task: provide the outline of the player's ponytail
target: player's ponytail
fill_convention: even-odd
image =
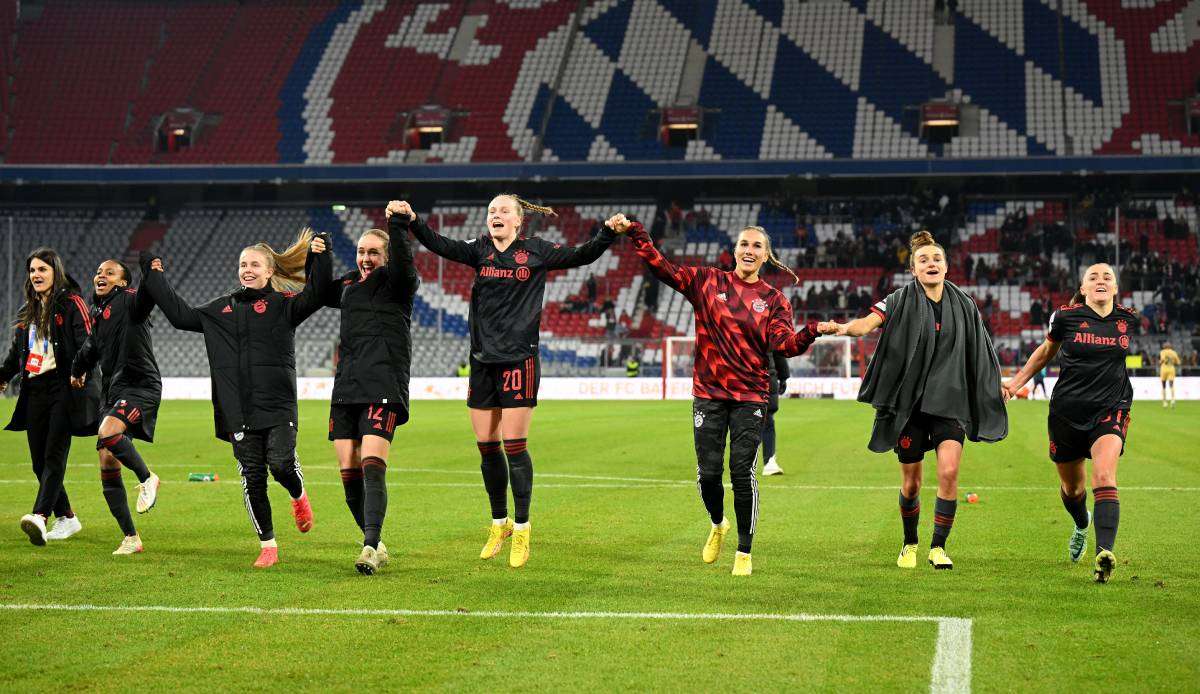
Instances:
[[[551,207],[535,204],[523,199],[512,193],[501,193],[496,197],[508,197],[516,203],[517,207],[518,216],[523,219],[525,211],[536,212],[545,216],[557,216],[557,214]]]
[[[269,244],[262,242],[246,247],[243,251],[254,251],[263,255],[267,260],[268,265],[275,270],[270,280],[271,286],[277,291],[300,291],[305,283],[305,263],[314,231],[306,226],[299,234],[291,246],[281,252],[275,251]]]
[[[767,262],[789,274],[793,279],[793,284],[799,284],[799,280],[797,275],[773,253],[773,249],[769,235],[763,227],[755,225],[750,225],[743,228],[742,233],[746,231],[755,231],[759,233],[763,236],[767,251]]]

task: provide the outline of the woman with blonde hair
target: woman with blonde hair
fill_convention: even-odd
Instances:
[[[306,228],[288,249],[279,253],[263,242],[247,247],[240,253],[238,275],[241,287],[196,307],[186,303],[166,280],[161,259],[144,252],[140,259],[144,288],[176,329],[203,333],[211,372],[216,437],[231,442],[241,475],[245,505],[262,547],[254,567],[265,568],[278,562],[278,550],[273,527],[266,480],[268,471],[291,495],[293,516],[300,532],[309,532],[313,523],[312,509],[303,484],[303,477],[296,451],[297,411],[294,337],[296,327],[321,307],[323,288],[330,282],[332,270],[326,240]]]
[[[938,482],[932,539],[927,561],[937,570],[954,568],[944,548],[956,515],[958,478],[964,440],[994,442],[1004,439],[1008,430],[996,353],[974,300],[946,278],[948,262],[945,250],[928,231],[920,231],[909,239],[908,268],[914,279],[874,305],[869,314],[848,323],[824,322],[818,326],[821,333],[860,337],[882,326],[881,338],[864,374],[858,399],[875,407],[875,421],[868,449],[878,453],[894,451],[901,465],[902,479],[899,503],[905,542],[896,563],[900,568],[916,568],[918,547],[919,495],[925,451],[935,450]]]
[[[522,234],[526,211],[547,215],[555,214],[551,208],[533,204],[512,194],[502,194],[489,201],[485,233],[468,241],[450,239],[434,232],[402,200],[394,213],[413,217],[410,229],[420,244],[440,256],[473,267],[476,276],[472,288],[468,321],[470,333],[470,372],[467,404],[481,459],[481,469],[493,519],[480,559],[491,559],[500,553],[505,539],[512,536],[508,565],[515,568],[524,566],[530,554],[529,510],[534,472],[526,444],[533,410],[537,403],[540,368],[538,353],[540,322],[547,272],[594,263],[616,238],[606,229],[579,247],[570,247]],[[510,476],[516,518],[508,519],[507,500]]]
[[[751,548],[758,518],[759,500],[755,464],[771,392],[776,386],[769,374],[773,351],[787,358],[804,353],[817,337],[815,320],[796,331],[790,304],[781,292],[761,279],[760,271],[767,262],[787,272],[798,282],[795,274],[772,253],[769,236],[761,226],[747,226],[740,232],[734,250],[734,270],[675,265],[662,256],[641,224],[618,214],[605,223],[617,233],[629,233],[635,250],[658,279],[685,296],[695,309],[696,319],[693,383],[694,442],[697,459],[697,487],[712,524],[701,554],[705,563],[716,562],[731,524],[724,516],[723,479],[726,439],[730,446],[729,465],[737,524],[738,546],[731,574],[744,577],[752,574]]]

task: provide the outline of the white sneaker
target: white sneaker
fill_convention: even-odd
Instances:
[[[45,518],[36,514],[25,514],[20,521],[20,527],[29,537],[32,544],[36,546],[43,546],[46,544],[47,536],[45,524]]]
[[[1091,526],[1092,513],[1088,511],[1088,526],[1081,529],[1074,526],[1068,545],[1068,555],[1071,562],[1077,563],[1081,558],[1086,549],[1087,544],[1088,532]]]
[[[77,516],[68,518],[58,517],[55,522],[53,528],[48,531],[44,537],[48,540],[64,540],[79,532],[83,528]]]
[[[137,513],[142,514],[147,512],[155,506],[160,480],[156,474],[151,473],[146,482],[137,485],[138,495],[136,503],[136,507]]]
[[[783,471],[776,461],[776,457],[772,456],[764,465],[762,474],[765,476],[779,475],[783,474]]]
[[[143,552],[143,546],[139,535],[124,537],[118,548],[111,554],[116,555],[129,555]]]

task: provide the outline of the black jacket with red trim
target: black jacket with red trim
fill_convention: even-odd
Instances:
[[[413,261],[413,254],[407,238],[408,223],[396,215],[389,219],[388,263],[365,277],[356,269],[330,283],[325,290],[325,305],[341,309],[339,356],[331,400],[333,404],[394,404],[400,412],[399,425],[408,421],[411,350],[411,317],[415,293],[420,283]]]
[[[51,341],[56,363],[54,371],[38,377],[69,380],[71,367],[76,355],[93,329],[88,309],[78,290],[78,286],[72,281],[70,286],[61,290],[55,298],[54,314],[50,325]],[[65,405],[70,420],[71,432],[73,436],[94,436],[97,432],[98,417],[100,402],[100,383],[93,370],[88,376],[87,387],[77,390],[67,385],[68,401]],[[0,369],[0,382],[7,383],[23,371],[29,355],[28,326],[19,324],[14,328],[11,348]],[[26,388],[22,387],[13,415],[5,430],[26,431],[28,423],[26,412]]]
[[[150,265],[157,257],[143,252],[140,261],[143,280],[141,284],[172,325],[180,330],[203,333],[209,362],[216,436],[226,441],[246,431],[257,431],[288,423],[298,426],[295,357],[295,328],[322,306],[322,288],[331,281],[332,261],[329,251],[320,254],[309,253],[306,262],[306,285],[301,293],[277,292],[268,285],[263,289],[242,288],[198,306],[191,306],[175,292],[163,272],[151,270]]]
[[[102,372],[101,391],[105,406],[121,398],[132,399],[145,405],[157,405],[161,399],[162,383],[159,369],[153,351],[149,317],[154,305],[147,292],[129,288],[116,288],[103,297],[95,297],[90,315],[93,321],[93,330],[78,352],[71,368],[73,376],[79,376],[94,369],[98,363]]]

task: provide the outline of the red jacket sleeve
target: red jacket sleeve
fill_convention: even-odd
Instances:
[[[634,222],[629,233],[635,251],[647,264],[651,272],[661,281],[681,293],[688,295],[700,269],[693,267],[676,265],[667,260],[655,247],[649,235],[640,223]]]
[[[811,320],[798,331],[794,329],[792,308],[786,298],[780,294],[773,303],[768,329],[768,333],[771,349],[789,357],[803,354],[817,337],[816,320]]]

